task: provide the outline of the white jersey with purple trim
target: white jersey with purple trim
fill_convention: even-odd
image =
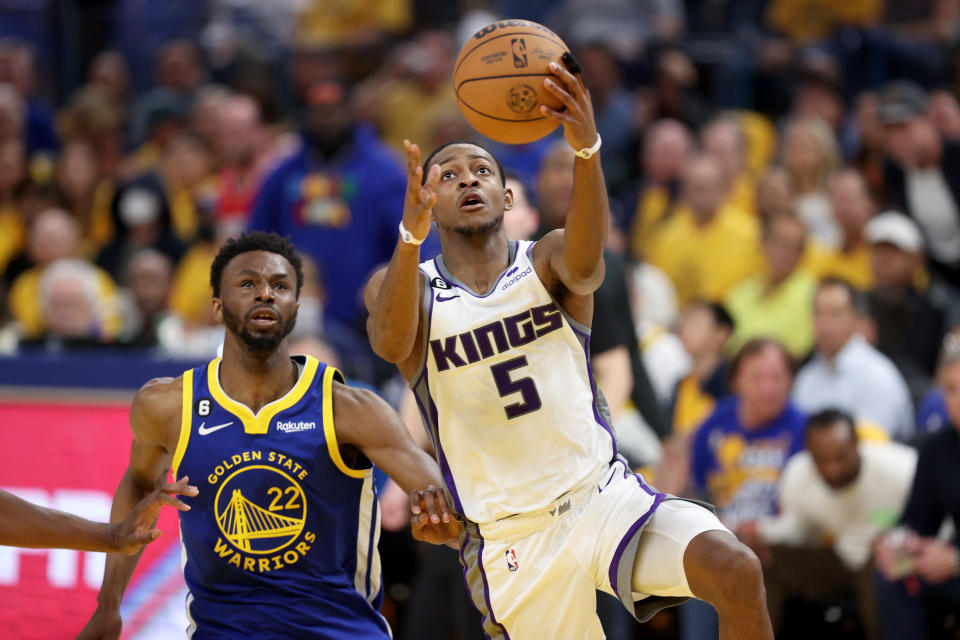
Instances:
[[[488,523],[511,515],[539,510],[608,467],[617,454],[607,408],[597,388],[589,362],[589,329],[569,317],[540,282],[530,255],[534,242],[510,242],[509,264],[488,293],[478,296],[448,272],[440,256],[419,266],[426,280],[423,307],[424,347],[419,372],[411,383],[456,510],[475,523]]]

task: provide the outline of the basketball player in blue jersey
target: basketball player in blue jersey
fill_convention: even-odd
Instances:
[[[132,444],[130,463],[114,498],[112,518],[122,518],[165,474],[165,469],[198,479],[199,495],[188,500],[191,510],[180,513],[189,638],[317,638],[331,640],[390,638],[390,630],[380,614],[379,518],[371,463],[377,464],[402,487],[431,498],[421,517],[413,520],[414,535],[437,544],[458,536],[461,527],[447,508],[439,469],[427,454],[417,449],[398,416],[375,393],[345,386],[339,372],[311,357],[289,355],[286,337],[294,326],[303,276],[299,257],[290,243],[276,235],[255,232],[225,243],[211,265],[214,314],[226,327],[222,357],[178,377],[151,380],[138,391],[131,409]],[[138,559],[109,555],[97,609],[80,638],[118,638],[121,628],[118,605]]]
[[[572,200],[564,229],[549,233],[536,243],[507,241],[502,225],[504,211],[512,206],[513,193],[505,187],[503,169],[484,147],[460,141],[442,145],[420,166],[419,148],[407,142],[408,186],[397,245],[389,265],[372,276],[365,293],[371,345],[381,357],[396,364],[413,388],[455,511],[466,519],[459,552],[473,600],[484,616],[484,631],[490,638],[603,638],[603,632],[595,613],[595,589],[614,594],[640,621],[691,596],[707,601],[718,610],[722,640],[772,639],[759,562],[704,506],[662,495],[629,471],[617,452],[607,408],[597,389],[588,358],[593,294],[604,278],[603,250],[610,216],[598,152],[600,145],[588,92],[579,78],[554,63],[544,86],[564,103],[562,112],[541,107],[542,115],[563,125],[566,140],[577,153]],[[418,246],[427,235],[432,221],[437,222],[443,254],[420,264]],[[414,514],[423,510],[423,495],[411,495]]]

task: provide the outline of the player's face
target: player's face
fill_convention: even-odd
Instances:
[[[280,255],[264,251],[255,251],[241,254],[235,257],[227,264],[222,276],[220,298],[214,300],[215,315],[219,321],[223,321],[228,331],[242,340],[252,351],[274,351],[292,330],[295,324],[298,307],[296,292],[296,276],[292,265]]]
[[[440,178],[436,188],[438,200],[433,210],[436,223],[441,230],[450,230],[465,236],[486,235],[502,227],[504,211],[512,207],[512,192],[504,188],[495,160],[482,148],[468,144],[458,144],[444,148],[432,162],[440,166]]]

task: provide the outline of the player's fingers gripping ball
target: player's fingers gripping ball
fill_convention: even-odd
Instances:
[[[555,78],[548,68],[551,62],[562,64],[572,58],[565,43],[548,28],[530,21],[513,19],[499,21],[485,27],[472,36],[461,50],[454,68],[454,86],[459,108],[469,124],[486,137],[505,143],[520,144],[540,139],[553,131],[560,123],[546,117],[540,109],[541,104],[558,111],[563,107],[562,102],[542,85],[544,78]]]

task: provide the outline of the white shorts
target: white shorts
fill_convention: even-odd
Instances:
[[[484,619],[484,631],[490,639],[525,640],[533,638],[596,639],[605,638],[596,612],[596,589],[618,596],[635,616],[645,620],[661,609],[691,597],[683,566],[683,556],[689,541],[708,530],[726,530],[711,511],[695,503],[666,498],[647,485],[642,478],[629,472],[623,462],[616,461],[600,476],[557,499],[548,509],[528,514],[522,514],[484,525],[468,524],[462,540],[460,555],[467,586]]]

